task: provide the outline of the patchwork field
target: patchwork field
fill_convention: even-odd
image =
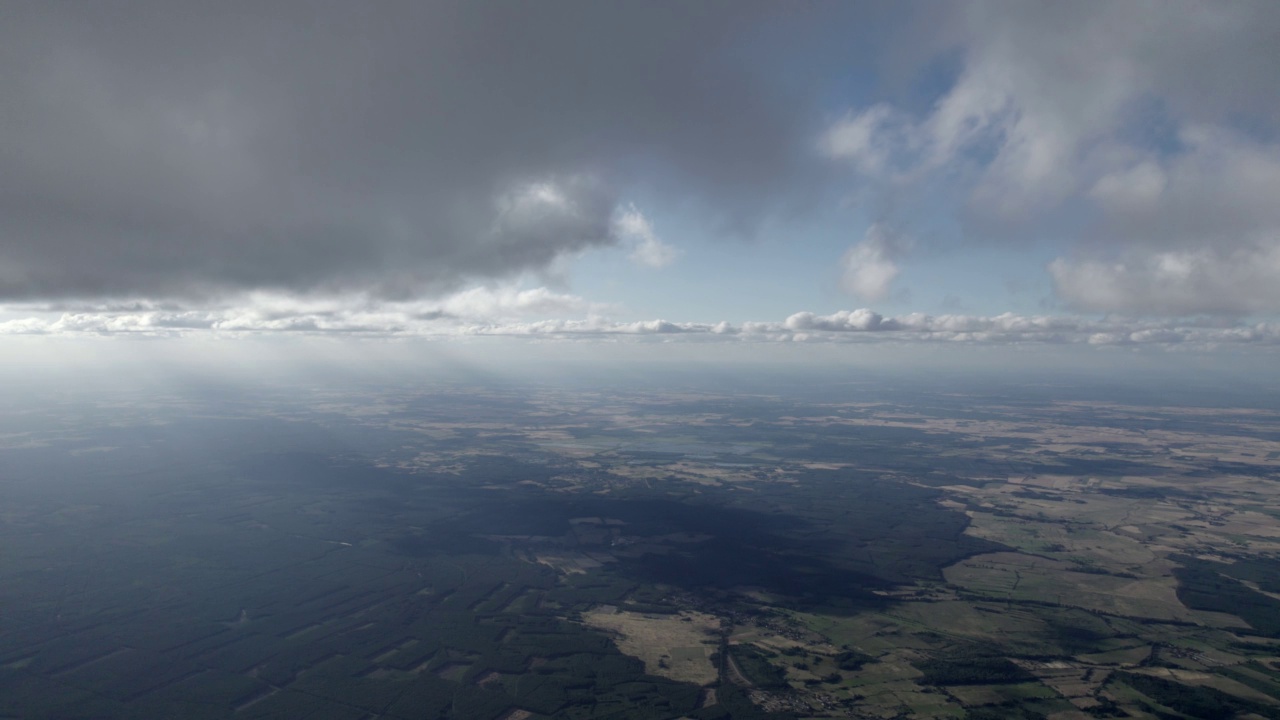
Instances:
[[[1079,720],[1086,717],[1280,718],[1280,416],[1260,409],[1049,398],[1042,387],[969,393],[885,390],[854,384],[753,395],[725,391],[532,388],[502,392],[447,387],[380,397],[318,390],[312,406],[247,398],[206,416],[161,400],[125,415],[113,403],[87,409],[78,425],[58,413],[9,419],[33,429],[17,460],[6,447],[0,604],[0,717],[380,718],[694,720],[786,720],[818,717]],[[36,469],[52,462],[67,479],[58,494]],[[131,446],[106,429],[123,425],[152,439]]]
[[[706,685],[718,679],[718,669],[710,660],[719,643],[720,621],[714,616],[693,612],[683,612],[672,615],[656,615],[625,611],[605,606],[582,614],[583,621],[591,627],[613,633],[620,651],[644,662],[646,672],[680,681]]]

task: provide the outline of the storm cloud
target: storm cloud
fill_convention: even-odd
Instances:
[[[626,190],[642,184],[698,202],[722,229],[747,230],[764,214],[801,195],[814,170],[801,147],[811,141],[793,99],[731,58],[735,37],[783,8],[741,3],[445,2],[14,2],[0,6],[0,158],[0,298],[204,297],[255,289],[301,292],[364,291],[391,298],[441,293],[474,279],[500,278],[545,266],[562,254],[619,243],[613,218]]]

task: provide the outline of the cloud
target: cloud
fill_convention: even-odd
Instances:
[[[885,326],[882,316],[868,309],[860,309],[852,311],[841,311],[829,316],[818,316],[810,312],[802,312],[791,315],[783,324],[786,329],[794,331],[810,331],[815,330],[835,332],[868,331],[891,328]]]
[[[489,335],[534,336],[538,335],[551,336],[659,335],[672,335],[686,333],[704,333],[713,332],[713,326],[697,323],[675,323],[660,319],[643,321],[619,322],[599,317],[592,317],[584,320],[552,320],[527,323],[499,324],[473,326],[463,329],[463,334]]]
[[[1079,257],[1059,258],[1048,267],[1059,295],[1072,307],[1087,310],[1142,312],[1157,314],[1247,314],[1280,311],[1280,178],[1280,143],[1265,143],[1221,127],[1187,126],[1179,132],[1180,152],[1165,158],[1150,152],[1099,178],[1088,192],[1103,212],[1100,232],[1105,236],[1125,240],[1119,246],[1088,248]]]
[[[1137,251],[1119,261],[1055,259],[1049,266],[1056,293],[1072,307],[1084,311],[1111,311],[1122,309],[1136,313],[1186,315],[1201,313],[1236,315],[1271,312],[1280,305],[1280,244],[1235,250]]]
[[[809,132],[778,84],[746,64],[723,61],[729,48],[777,11],[759,2],[710,2],[679,8],[644,2],[475,3],[458,0],[377,3],[231,2],[184,6],[158,0],[74,8],[44,2],[5,7],[0,13],[5,121],[0,136],[0,297],[14,300],[118,298],[212,298],[251,290],[336,294],[364,292],[391,299],[430,295],[543,268],[565,254],[619,243],[611,224],[621,194],[640,176],[735,227],[748,227],[789,199],[801,196],[815,165],[793,151]],[[635,249],[641,262],[670,262],[670,249],[655,240]]]
[[[600,310],[601,306],[587,302],[581,297],[553,292],[544,287],[530,289],[477,287],[453,294],[433,305],[425,313],[437,312],[444,316],[475,318],[502,318],[529,315],[553,316],[558,315],[576,315],[588,311]]]
[[[632,250],[628,257],[633,262],[639,265],[652,268],[661,268],[669,265],[679,258],[682,252],[678,249],[662,241],[656,234],[647,218],[632,204],[619,210],[613,221],[615,235],[632,244]]]
[[[241,338],[245,336],[302,335],[384,338],[462,339],[472,337],[508,337],[552,341],[599,341],[739,343],[954,343],[997,346],[1044,345],[1116,346],[1210,349],[1225,346],[1280,347],[1280,325],[1201,320],[1188,321],[1111,318],[1099,320],[1073,316],[1028,316],[1009,313],[993,316],[907,314],[890,318],[865,307],[822,315],[803,310],[781,320],[709,323],[665,320],[618,320],[598,313],[601,306],[541,288],[523,290],[472,288],[439,301],[387,301],[371,297],[310,300],[279,294],[253,294],[235,305],[214,309],[103,308],[56,312],[32,305],[33,316],[0,322],[0,336],[41,335],[55,338],[92,336]],[[7,315],[21,314],[23,307],[5,307]]]
[[[914,143],[908,135],[912,130],[909,119],[888,105],[881,102],[859,113],[851,112],[828,128],[819,140],[819,150],[829,158],[848,161],[864,174],[877,175],[890,169],[900,149]]]
[[[639,1],[319,3],[291,0],[181,4],[159,0],[68,7],[55,3],[15,3],[0,9],[0,91],[6,102],[0,142],[0,300],[67,304],[139,302],[138,322],[177,307],[221,312],[246,293],[338,298],[401,308],[477,286],[501,287],[594,248],[621,247],[642,267],[668,266],[681,255],[625,197],[672,201],[713,228],[748,233],[767,219],[791,220],[831,197],[832,170],[846,168],[857,181],[855,199],[882,223],[843,255],[841,286],[866,303],[888,297],[911,253],[883,233],[887,227],[917,237],[1055,244],[1048,270],[1065,308],[1160,316],[1280,312],[1271,277],[1280,249],[1280,97],[1274,90],[1274,68],[1280,64],[1280,5],[1264,0],[1213,3],[1179,0],[1091,3],[984,1],[950,5],[809,4],[802,10],[754,0],[716,0],[677,6]],[[518,299],[503,299],[487,310],[423,305],[402,326],[483,312],[519,319]],[[851,88],[881,90],[824,123],[816,110]],[[332,309],[310,322],[322,330],[349,309]],[[921,70],[896,86],[886,67]],[[947,226],[945,232],[915,232],[914,219]],[[919,25],[894,35],[903,17],[918,17]]]
[[[50,333],[50,324],[37,318],[20,318],[0,322],[0,336],[7,335],[41,335]]]
[[[921,112],[879,102],[855,109],[830,125],[820,145],[828,157],[848,164],[878,196],[879,208],[902,220],[943,209],[964,226],[960,235],[1041,243],[1048,237],[1065,238],[1069,246],[1049,268],[1062,301],[1075,308],[1169,316],[1203,313],[1271,313],[1280,311],[1280,297],[1265,280],[1280,247],[1280,95],[1274,92],[1274,67],[1280,63],[1280,5],[1268,2],[1212,3],[1177,1],[1119,3],[975,2],[949,8],[950,19],[927,13],[929,29],[917,28],[918,63],[934,68],[949,58],[956,74]]]
[[[863,300],[882,300],[888,296],[893,282],[901,270],[891,257],[893,247],[886,229],[878,223],[868,228],[862,240],[845,252],[840,261],[841,276],[840,283],[844,291]]]

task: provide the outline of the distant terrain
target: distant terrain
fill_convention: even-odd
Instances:
[[[755,383],[745,392],[723,382],[663,387],[439,385],[137,395],[107,390],[0,415],[0,719],[233,718],[240,720],[384,720],[580,718],[1280,718],[1280,412],[1263,402],[1210,401],[1040,386],[976,387],[971,391]]]

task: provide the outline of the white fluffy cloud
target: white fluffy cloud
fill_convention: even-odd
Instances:
[[[625,243],[631,244],[629,259],[639,265],[652,268],[666,267],[676,261],[682,253],[679,249],[662,241],[657,235],[648,219],[632,204],[616,211],[613,223],[613,232]]]
[[[863,173],[878,174],[890,169],[894,154],[903,146],[911,143],[905,134],[911,130],[909,119],[886,104],[878,104],[858,113],[850,113],[832,125],[820,138],[819,149],[831,158],[850,161]]]
[[[476,287],[452,295],[437,303],[426,303],[427,313],[432,313],[437,307],[440,313],[458,317],[500,318],[529,315],[551,316],[580,314],[593,308],[592,304],[577,296],[552,292],[544,287],[523,290],[511,287],[498,288]]]
[[[1137,251],[1118,261],[1056,259],[1048,266],[1057,294],[1075,308],[1088,311],[1109,311],[1121,308],[1136,313],[1186,315],[1201,313],[1236,315],[1272,312],[1280,306],[1280,245],[1269,244],[1223,252],[1211,249],[1180,251]]]
[[[833,332],[872,331],[881,329],[884,324],[883,316],[865,308],[851,311],[840,311],[828,316],[818,316],[811,312],[800,312],[789,316],[783,324],[786,329],[793,331],[828,331]]]
[[[1274,279],[1280,250],[1280,142],[1280,95],[1274,91],[1274,68],[1280,61],[1280,5],[1268,2],[1207,3],[1174,1],[1115,3],[974,2],[955,7],[955,23],[936,22],[948,34],[924,45],[959,50],[957,77],[922,114],[880,104],[856,109],[830,127],[820,144],[829,157],[849,163],[901,213],[937,208],[939,186],[958,199],[952,210],[967,226],[967,235],[999,235],[1038,242],[1047,235],[1071,236],[1074,245],[1049,267],[1060,299],[1075,308],[1156,315],[1271,313],[1280,311],[1280,295]],[[865,249],[868,288],[889,271],[872,249]],[[1093,218],[1084,227],[1061,223],[1064,215]]]
[[[620,339],[695,342],[960,343],[993,345],[1056,344],[1186,347],[1203,348],[1245,344],[1280,347],[1280,325],[1261,323],[1186,322],[1114,319],[1096,320],[1070,316],[1026,316],[1009,313],[991,316],[909,314],[890,318],[866,308],[840,311],[827,315],[799,311],[780,321],[752,321],[739,324],[668,321],[661,319],[632,321],[616,320],[595,312],[589,302],[539,289],[516,291],[466,291],[433,306],[425,303],[304,301],[284,296],[255,296],[236,306],[211,311],[148,307],[92,308],[57,313],[32,311],[45,317],[20,317],[0,322],[0,335],[214,337],[291,334],[437,338],[442,339],[484,336],[504,336],[559,340]],[[568,314],[577,309],[577,317],[541,317],[535,308]],[[6,314],[13,315],[22,308],[9,307]]]
[[[901,270],[891,257],[893,246],[884,227],[877,224],[869,227],[862,240],[845,252],[840,261],[841,275],[840,282],[843,290],[860,299],[872,301],[883,299],[889,295],[893,282]]]
[[[1106,237],[1124,238],[1119,252],[1094,250],[1077,257],[1056,259],[1049,267],[1058,295],[1073,307],[1086,310],[1124,310],[1132,312],[1186,314],[1198,313],[1243,314],[1280,311],[1280,164],[1280,143],[1264,144],[1223,128],[1197,126],[1184,128],[1178,137],[1183,151],[1165,159],[1150,153],[1096,180],[1088,193],[1102,210]]]

